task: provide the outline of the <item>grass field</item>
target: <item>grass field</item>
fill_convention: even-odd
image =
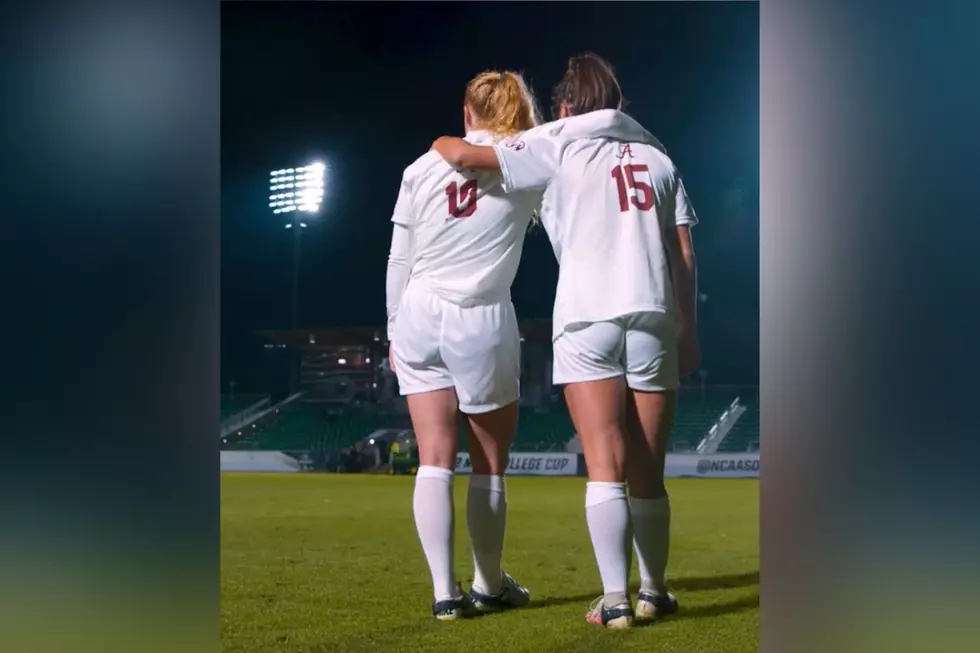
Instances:
[[[411,510],[413,478],[359,475],[222,475],[222,479],[221,566],[222,650],[227,652],[324,653],[582,652],[748,653],[759,650],[758,482],[753,480],[675,480],[669,483],[673,515],[673,535],[669,579],[682,608],[677,614],[653,626],[618,632],[587,625],[583,617],[589,602],[602,592],[584,521],[584,478],[508,478],[509,517],[503,566],[531,590],[532,604],[521,610],[457,622],[436,622],[431,616],[430,578],[416,538]],[[464,519],[466,479],[456,479],[457,532],[455,568],[466,589],[473,570]]]

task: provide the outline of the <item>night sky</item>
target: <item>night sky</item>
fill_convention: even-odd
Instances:
[[[694,232],[705,302],[701,305],[700,326],[709,383],[758,383],[759,244],[759,5],[739,2],[459,3],[223,2],[222,11],[221,109],[222,193],[221,225],[222,313],[222,385],[234,378],[240,391],[262,391],[260,329],[289,327],[292,242],[283,219],[268,208],[268,171],[324,159],[330,168],[324,207],[305,234],[302,261],[300,327],[381,326],[385,320],[384,284],[391,215],[402,171],[440,134],[462,134],[462,97],[467,80],[484,69],[523,70],[549,119],[551,89],[564,71],[568,57],[589,50],[608,58],[616,69],[632,114],[662,141],[679,168],[701,222]],[[530,233],[512,294],[519,318],[550,318],[558,269],[544,232]]]

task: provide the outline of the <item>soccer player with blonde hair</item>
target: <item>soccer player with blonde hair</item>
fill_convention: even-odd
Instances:
[[[525,233],[542,197],[539,190],[504,194],[499,174],[458,172],[431,150],[405,169],[393,216],[393,232],[386,282],[390,357],[402,395],[406,396],[420,455],[412,503],[418,534],[431,573],[434,597],[433,613],[439,620],[451,620],[475,612],[526,605],[530,593],[500,568],[507,510],[504,474],[517,423],[520,367],[520,335],[510,292],[520,261]],[[520,73],[487,71],[476,76],[466,85],[463,112],[467,143],[489,145],[514,137],[538,124],[537,106]],[[462,412],[472,467],[465,510],[475,566],[472,590],[465,596],[455,577],[453,557],[454,510],[452,489],[458,445],[458,415]]]

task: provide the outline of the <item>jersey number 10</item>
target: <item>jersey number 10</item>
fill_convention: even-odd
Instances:
[[[448,200],[448,204],[449,214],[455,218],[465,218],[473,215],[477,207],[477,184],[476,180],[469,180],[460,185],[453,181],[445,190]]]
[[[648,166],[643,164],[629,164],[613,168],[611,175],[616,181],[621,212],[627,212],[630,208],[630,203],[640,211],[648,211],[653,207],[654,201],[653,189],[649,183],[635,179],[635,173],[648,173]],[[632,195],[627,191],[633,190]]]

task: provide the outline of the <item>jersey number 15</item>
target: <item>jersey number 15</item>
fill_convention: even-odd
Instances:
[[[620,210],[622,212],[627,212],[630,208],[630,203],[640,211],[648,211],[653,207],[654,201],[653,189],[650,184],[636,179],[636,173],[648,173],[648,166],[643,164],[628,164],[613,168],[611,175],[615,179],[617,186]],[[629,194],[629,190],[634,191]]]
[[[477,184],[476,180],[468,180],[459,186],[456,182],[452,182],[445,190],[448,200],[448,206],[449,214],[455,218],[465,218],[473,215],[477,207]]]

